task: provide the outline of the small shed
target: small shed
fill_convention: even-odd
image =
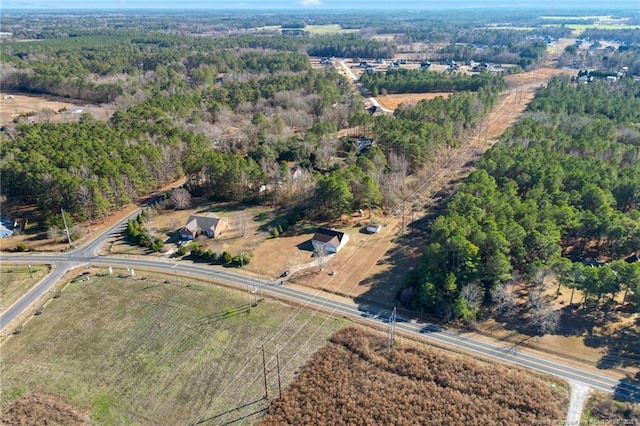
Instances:
[[[378,233],[382,228],[382,224],[378,223],[368,223],[366,229],[367,232],[370,233]]]

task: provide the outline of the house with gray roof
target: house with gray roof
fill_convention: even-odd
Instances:
[[[186,225],[179,230],[180,238],[184,240],[192,240],[199,235],[203,234],[211,238],[216,238],[228,227],[228,223],[225,220],[218,217],[210,216],[203,216],[193,215],[189,217]]]

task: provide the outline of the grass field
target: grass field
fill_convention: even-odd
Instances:
[[[267,299],[247,313],[249,294],[175,276],[165,282],[166,276],[148,274],[125,278],[115,274],[111,276],[92,275],[88,280],[70,283],[60,297],[55,299],[0,348],[2,363],[2,413],[19,395],[32,392],[59,395],[90,415],[93,421],[102,424],[191,424],[210,418],[221,424],[244,418],[248,421],[260,415],[269,402],[263,398],[264,393],[261,345],[265,346],[269,395],[276,395],[277,379],[275,354],[278,350],[283,387],[291,382],[297,371],[343,322]]]
[[[49,267],[45,265],[31,265],[31,273],[28,265],[24,264],[15,264],[0,262],[0,305],[4,310],[16,301],[43,277],[49,272]]]
[[[611,30],[632,29],[636,29],[640,28],[640,25],[616,24],[599,24],[568,24],[565,26],[571,28],[577,31],[582,32],[587,29],[602,29]]]

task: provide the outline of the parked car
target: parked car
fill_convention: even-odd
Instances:
[[[287,270],[283,272],[280,276],[281,277],[285,277],[289,276],[290,272],[291,271]]]

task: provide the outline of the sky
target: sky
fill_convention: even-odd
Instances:
[[[498,8],[502,9],[525,8],[587,9],[607,8],[640,10],[640,0],[524,0],[380,0],[220,0],[189,0],[185,1],[175,0],[0,0],[0,9],[109,9],[113,10],[132,9],[147,9],[151,10],[170,9],[176,10],[197,9],[207,9],[270,10],[277,9],[300,10],[310,10],[361,9],[365,10],[382,9],[420,9],[483,8]]]

